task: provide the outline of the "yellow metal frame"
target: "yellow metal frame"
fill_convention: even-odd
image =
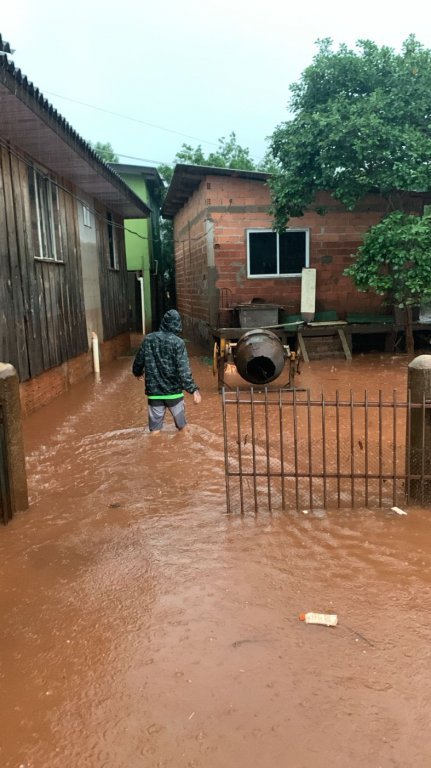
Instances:
[[[232,351],[232,347],[236,346],[236,342],[227,341],[225,337],[220,337],[219,343],[215,340],[213,350],[213,376],[218,375],[219,390],[224,384],[224,375],[225,367],[228,361],[228,356]],[[285,349],[290,349],[286,357],[286,362],[289,368],[289,375],[288,388],[294,388],[295,375],[299,372],[299,368],[301,357],[301,350],[295,351],[291,351],[289,345],[284,345]]]

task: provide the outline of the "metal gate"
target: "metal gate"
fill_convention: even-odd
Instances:
[[[419,404],[412,403],[409,395],[407,401],[399,401],[395,389],[390,400],[384,400],[381,390],[373,397],[366,392],[363,397],[355,399],[352,394],[342,397],[338,390],[333,398],[328,399],[323,395],[313,400],[308,390],[251,390],[222,391],[222,398],[227,512],[267,509],[293,509],[307,511],[311,509],[400,506],[409,501],[413,488],[415,501],[424,504],[430,500],[431,474],[427,473],[424,452],[426,429],[429,429],[431,403],[424,400]],[[412,450],[410,436],[412,415],[422,431]]]
[[[5,525],[12,517],[12,506],[10,490],[6,444],[5,426],[2,406],[0,402],[0,519]]]

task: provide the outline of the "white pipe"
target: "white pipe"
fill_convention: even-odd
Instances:
[[[143,276],[139,276],[138,279],[140,283],[141,295],[141,302],[142,324],[142,333],[144,337],[146,334],[145,313],[145,309],[144,286],[144,280]]]
[[[92,331],[92,344],[93,362],[94,374],[100,374],[100,366],[99,351],[98,338],[96,332]]]

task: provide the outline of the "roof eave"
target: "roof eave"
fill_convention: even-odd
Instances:
[[[166,219],[173,219],[176,213],[182,208],[193,193],[200,185],[205,178],[209,176],[228,176],[232,178],[241,178],[258,181],[264,183],[271,177],[270,173],[240,169],[223,168],[210,166],[201,166],[182,164],[177,164],[162,207],[162,216]]]
[[[144,218],[150,216],[150,209],[78,134],[20,71],[4,57],[0,57],[0,137],[9,144],[18,147],[33,159],[51,171],[70,181],[85,194],[96,199],[123,218]]]

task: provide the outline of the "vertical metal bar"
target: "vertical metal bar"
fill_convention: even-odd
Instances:
[[[421,449],[421,502],[424,506],[425,496],[425,433],[426,423],[425,418],[426,408],[425,393],[424,391],[422,401],[422,426]]]
[[[323,503],[324,509],[326,509],[327,503],[327,474],[326,451],[326,414],[324,397],[322,388],[321,395],[321,406],[322,428],[322,460],[323,466],[322,470],[323,476]]]
[[[230,500],[229,468],[228,449],[227,428],[226,405],[226,399],[225,401],[226,394],[224,386],[222,389],[222,410],[223,426],[224,448],[225,474],[226,494],[226,498],[227,512],[229,515],[231,511]]]
[[[313,487],[312,464],[312,447],[311,414],[310,391],[308,388],[307,393],[307,425],[308,447],[308,461],[309,483],[309,504],[311,510],[313,507]]]
[[[279,392],[279,422],[280,444],[280,452],[281,474],[281,487],[282,509],[285,510],[285,486],[284,463],[284,441],[283,418],[283,409],[282,394],[282,390],[280,387]]]
[[[255,432],[255,424],[254,401],[254,390],[251,386],[250,393],[251,417],[252,445],[252,456],[253,478],[254,504],[256,514],[258,511],[257,492],[256,469],[256,446],[255,441],[256,437]]]
[[[393,496],[392,494],[393,502],[394,507],[397,502],[397,414],[397,392],[394,388],[393,393],[393,437],[392,435],[393,443]]]
[[[354,430],[354,408],[353,393],[350,389],[350,435],[351,457],[351,504],[353,509],[355,506],[355,453]]]
[[[270,513],[272,510],[271,483],[270,451],[269,430],[268,407],[268,389],[266,386],[264,389],[264,400],[265,422],[266,451],[267,486],[268,506]]]
[[[298,467],[298,434],[297,413],[296,390],[293,390],[293,420],[294,442],[294,456],[295,478],[295,491],[296,509],[299,509],[299,490]]]
[[[364,409],[365,407],[364,416],[365,421],[364,426],[364,440],[365,444],[364,448],[365,452],[364,462],[365,480],[365,506],[368,507],[369,499],[369,482],[368,478],[369,468],[369,419],[368,398],[368,394],[365,389],[364,396]]]
[[[405,466],[406,480],[406,488],[407,502],[411,501],[410,500],[411,492],[411,470],[410,472],[411,464],[411,391],[409,388],[408,392],[407,405],[407,415],[406,422],[407,420],[406,433],[406,462]]]
[[[340,441],[339,418],[339,392],[337,389],[336,394],[336,450],[337,472],[337,503],[339,509],[340,507],[340,450]]]
[[[383,453],[382,428],[382,390],[379,390],[378,413],[378,435],[379,439],[378,450],[378,464],[379,486],[379,507],[382,507],[382,495],[383,481],[382,477]]]
[[[239,484],[240,488],[240,506],[241,514],[244,514],[244,504],[243,481],[242,454],[242,438],[241,429],[240,406],[240,395],[239,386],[236,389],[236,399],[237,421],[237,433],[238,455]]]

